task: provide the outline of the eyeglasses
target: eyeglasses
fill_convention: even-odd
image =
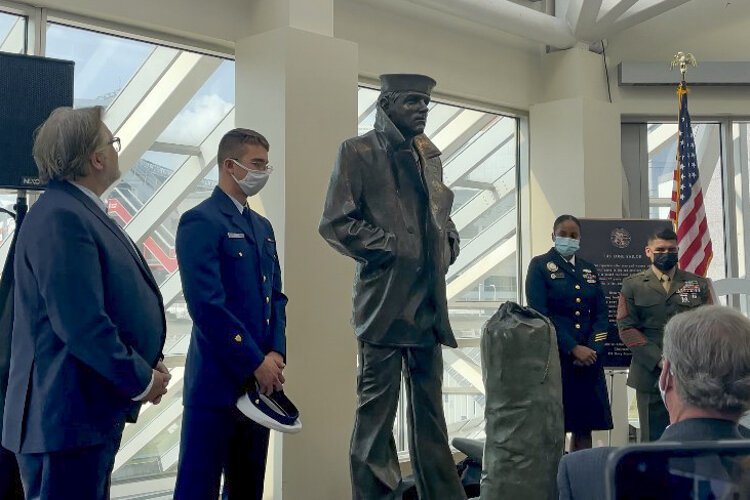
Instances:
[[[247,171],[265,172],[269,173],[273,171],[273,167],[266,162],[258,160],[250,162],[249,166],[244,165],[236,159],[230,159],[239,166]]]
[[[110,145],[112,145],[116,152],[119,153],[121,150],[121,141],[119,137],[113,137],[111,140],[107,141],[104,145],[97,149],[98,150]]]

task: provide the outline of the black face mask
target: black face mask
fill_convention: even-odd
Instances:
[[[656,268],[663,272],[667,272],[676,266],[678,262],[678,253],[653,253],[653,263]]]

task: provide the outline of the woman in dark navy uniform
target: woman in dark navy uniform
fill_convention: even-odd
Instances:
[[[591,430],[607,430],[612,428],[611,412],[601,359],[608,331],[607,307],[595,266],[575,256],[580,241],[580,223],[573,215],[562,215],[556,219],[553,228],[553,239],[555,246],[547,253],[533,258],[529,266],[526,281],[526,293],[528,305],[548,317],[556,328],[561,365],[565,424],[565,432],[571,432],[570,451],[592,447]]]

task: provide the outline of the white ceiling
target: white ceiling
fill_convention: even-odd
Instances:
[[[433,15],[437,13],[461,23],[469,23],[559,48],[568,48],[580,42],[591,43],[610,38],[616,34],[660,16],[685,4],[699,4],[702,10],[707,9],[709,15],[718,9],[737,8],[737,4],[750,5],[749,0],[543,0],[539,1],[523,0],[349,0],[412,14],[419,12],[423,15]]]

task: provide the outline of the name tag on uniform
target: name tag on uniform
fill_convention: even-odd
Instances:
[[[233,239],[241,239],[245,237],[244,233],[238,232],[240,233],[234,232],[228,232],[227,235],[228,238]]]

